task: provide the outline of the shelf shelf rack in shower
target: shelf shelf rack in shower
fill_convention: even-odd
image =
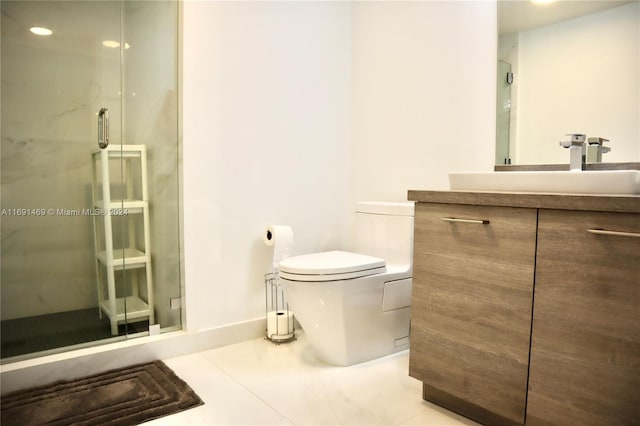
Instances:
[[[148,319],[150,325],[154,324],[153,282],[151,272],[151,264],[149,226],[149,205],[147,185],[147,158],[145,145],[110,145],[103,149],[96,150],[92,155],[93,182],[92,187],[94,234],[99,312],[101,318],[103,313],[110,319],[111,335],[118,335],[118,324]]]

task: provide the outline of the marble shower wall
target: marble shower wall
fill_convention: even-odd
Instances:
[[[180,324],[180,309],[170,310],[170,299],[180,297],[179,195],[178,152],[178,6],[176,1],[134,1],[123,3],[125,40],[131,47],[125,50],[124,85],[124,139],[126,144],[143,144],[147,145],[150,210],[150,227],[152,266],[155,292],[156,318],[163,328]]]
[[[92,217],[88,216],[65,216],[60,210],[87,209],[91,204],[91,152],[97,148],[97,111],[103,107],[109,108],[111,117],[111,144],[148,144],[152,257],[158,313],[162,326],[175,325],[180,311],[168,311],[168,298],[179,296],[178,196],[177,165],[177,6],[169,2],[24,2],[2,1],[2,34],[1,207],[2,267],[1,279],[3,320],[93,307],[97,306],[96,277],[93,243]],[[121,21],[126,44],[124,68],[120,67],[120,49],[102,46],[104,40],[121,40]],[[30,34],[30,26],[43,26],[53,29],[53,35],[46,37]],[[35,209],[20,215],[15,209]]]

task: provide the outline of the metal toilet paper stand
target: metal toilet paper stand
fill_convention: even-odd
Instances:
[[[289,310],[289,306],[284,297],[284,290],[279,281],[279,276],[277,272],[274,272],[265,274],[265,299],[267,323],[266,335],[266,339],[277,344],[289,342],[296,340],[295,333],[295,323],[293,313]]]

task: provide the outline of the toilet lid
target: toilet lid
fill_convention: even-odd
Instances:
[[[280,275],[282,278],[299,281],[328,281],[350,279],[386,272],[385,261],[382,259],[355,253],[340,251],[331,251],[291,257],[281,261],[279,265]]]

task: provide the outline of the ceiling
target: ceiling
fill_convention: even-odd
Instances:
[[[611,8],[634,2],[635,1],[595,0],[564,0],[543,4],[536,4],[528,0],[498,0],[498,25],[499,35],[514,33],[590,14],[602,11]]]

